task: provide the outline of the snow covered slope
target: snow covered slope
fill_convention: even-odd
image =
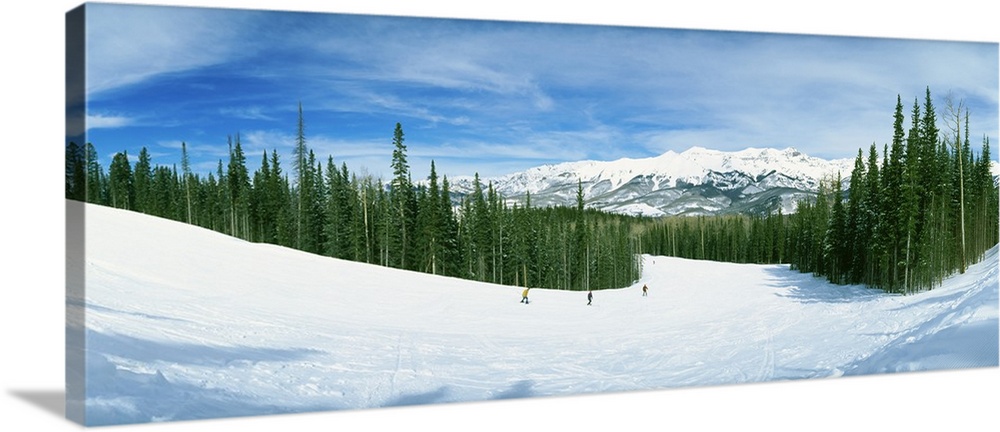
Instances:
[[[595,291],[593,305],[586,306],[586,293],[531,289],[529,305],[519,304],[521,289],[389,269],[316,256],[271,245],[252,244],[194,227],[125,211],[87,205],[86,299],[67,298],[67,307],[86,310],[87,421],[95,425],[487,400],[835,377],[858,374],[998,366],[998,259],[995,247],[984,261],[932,291],[907,297],[886,294],[856,286],[835,286],[780,265],[740,265],[646,256],[643,279],[629,288]],[[643,283],[651,287],[648,298],[640,294]]]
[[[671,151],[659,156],[645,159],[621,159],[613,161],[584,161],[542,166],[492,179],[481,179],[483,185],[491,181],[496,190],[512,201],[522,201],[527,192],[531,194],[533,204],[542,205],[575,205],[578,180],[582,185],[587,206],[614,212],[653,216],[687,214],[714,214],[740,212],[768,212],[780,207],[787,213],[793,212],[796,199],[816,193],[821,178],[834,178],[839,171],[846,180],[853,168],[854,159],[825,160],[808,156],[792,148],[783,150],[751,148],[736,152],[726,152],[694,147],[681,153]],[[469,194],[473,188],[473,178],[453,178],[452,191]]]

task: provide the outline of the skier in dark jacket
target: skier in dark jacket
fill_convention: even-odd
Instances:
[[[642,296],[647,296],[648,287],[644,283],[644,286],[642,288]]]
[[[587,299],[588,297],[588,301],[587,305],[591,305],[593,296],[592,291],[589,291],[588,294]]]

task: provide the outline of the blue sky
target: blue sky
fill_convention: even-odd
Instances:
[[[440,174],[495,176],[547,163],[587,159],[605,160],[647,157],[697,146],[730,151],[753,147],[794,147],[810,155],[831,158],[851,157],[874,142],[880,146],[891,138],[892,111],[900,94],[906,114],[929,85],[941,118],[947,94],[970,107],[973,142],[977,149],[983,134],[998,142],[998,44],[778,34],[293,12],[90,4],[87,17],[87,140],[95,145],[106,169],[113,153],[125,150],[134,158],[145,145],[156,165],[179,165],[181,141],[187,144],[195,171],[206,174],[228,159],[227,137],[239,135],[251,169],[256,169],[264,152],[278,151],[287,173],[296,130],[298,103],[303,104],[307,144],[322,161],[330,155],[353,171],[388,177],[395,122],[403,125],[413,179],[425,178],[433,159]]]

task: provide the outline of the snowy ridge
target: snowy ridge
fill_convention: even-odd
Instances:
[[[659,156],[641,159],[625,158],[613,161],[583,161],[546,165],[491,179],[481,179],[483,184],[490,182],[499,193],[514,202],[520,202],[527,193],[532,194],[532,201],[541,205],[574,205],[578,181],[582,183],[587,206],[614,212],[652,216],[684,214],[713,214],[731,212],[766,212],[781,207],[787,213],[794,211],[794,201],[787,196],[816,193],[821,178],[833,178],[839,171],[844,178],[849,176],[854,164],[853,159],[826,160],[808,156],[792,148],[782,150],[751,148],[735,152],[726,152],[695,147],[680,153],[670,151]],[[452,191],[469,194],[473,187],[472,178],[462,177],[453,180]],[[783,191],[778,194],[764,195],[770,191]]]
[[[327,258],[271,245],[248,243],[192,226],[125,211],[70,202],[86,207],[86,299],[68,299],[67,307],[86,311],[87,421],[96,425],[361,408],[733,384],[876,373],[998,366],[998,260],[996,247],[978,264],[932,291],[905,297],[854,286],[836,286],[781,265],[745,265],[645,256],[643,277],[629,288],[595,291],[593,306],[586,306],[586,293],[532,288],[529,305],[519,304],[521,288],[426,275]],[[640,294],[643,283],[650,287],[648,298]]]

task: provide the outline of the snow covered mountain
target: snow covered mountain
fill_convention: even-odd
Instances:
[[[546,165],[492,179],[480,179],[484,186],[490,182],[497,191],[511,202],[523,202],[526,194],[530,193],[533,205],[575,205],[578,181],[582,184],[587,207],[619,213],[651,216],[741,213],[766,213],[782,208],[785,213],[793,212],[796,200],[816,193],[821,178],[836,176],[838,170],[846,180],[853,167],[854,159],[826,160],[806,155],[791,147],[784,150],[753,148],[735,152],[727,152],[694,147],[680,153],[670,151],[659,156],[642,159],[625,158],[613,161],[585,161]],[[472,193],[474,178],[462,177],[452,180],[452,191],[461,194]]]

